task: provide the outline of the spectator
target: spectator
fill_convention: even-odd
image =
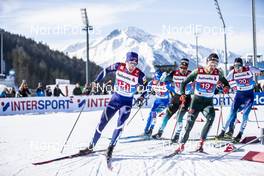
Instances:
[[[18,95],[20,97],[28,97],[31,93],[29,90],[28,86],[25,80],[23,80],[19,88]]]
[[[52,97],[52,91],[50,86],[47,86],[46,89],[45,93],[46,91],[46,96],[50,97],[51,95]]]
[[[73,95],[82,95],[82,91],[78,82],[73,90]]]
[[[4,98],[8,97],[9,92],[7,88],[5,87],[1,94],[0,93],[0,98]]]
[[[12,87],[9,91],[10,95],[9,93],[9,97],[16,97],[16,91],[14,87]]]
[[[39,81],[38,86],[36,90],[36,96],[40,97],[45,96],[45,92],[41,82],[40,83]]]
[[[99,87],[100,87],[99,83],[92,83],[92,88],[90,94],[93,95],[99,95],[100,93]]]
[[[53,92],[53,96],[59,97],[60,95],[65,96],[59,87],[59,84],[57,84],[54,89]]]
[[[83,91],[82,94],[85,95],[89,95],[91,91],[91,85],[90,85],[87,83],[86,82],[84,89],[83,87]]]

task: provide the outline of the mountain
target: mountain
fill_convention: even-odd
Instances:
[[[37,87],[38,82],[42,82],[44,85],[49,84],[54,84],[56,78],[65,79],[69,79],[73,83],[79,82],[82,86],[85,82],[85,65],[86,65],[84,61],[76,58],[71,58],[63,53],[63,52],[51,50],[47,45],[40,42],[38,43],[33,40],[20,35],[12,34],[1,29],[0,28],[0,32],[3,32],[3,40],[4,46],[3,48],[6,71],[7,74],[11,69],[15,70],[16,76],[16,86],[20,84],[22,80],[26,80],[30,88],[34,88]],[[94,80],[96,75],[102,68],[90,61],[90,73],[95,73],[89,75],[89,79]]]
[[[140,55],[139,67],[150,77],[152,72],[154,72],[154,65],[162,65],[172,64],[176,63],[177,65],[182,57],[190,58],[190,69],[196,68],[196,46],[191,44],[186,44],[178,40],[162,38],[162,37],[150,34],[138,28],[134,27],[129,27],[123,30],[117,29],[113,30],[110,34],[103,38],[95,41],[90,44],[90,60],[94,61],[99,65],[103,67],[118,61],[124,61],[125,55],[127,51],[137,51]],[[74,56],[78,58],[82,58],[86,61],[86,44],[84,41],[83,43],[79,43],[68,46],[64,51],[66,53],[70,56]],[[199,64],[205,64],[206,58],[210,53],[215,52],[219,55],[220,59],[220,65],[222,68],[224,61],[224,51],[217,49],[212,49],[201,46],[198,47]],[[232,52],[228,52],[228,61],[229,63],[233,62],[233,58],[239,56]]]

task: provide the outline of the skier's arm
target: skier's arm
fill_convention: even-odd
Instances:
[[[264,70],[262,70],[256,67],[250,66],[249,68],[252,73],[257,75],[258,76],[263,76],[264,74]]]
[[[166,87],[171,94],[173,95],[177,94],[176,93],[174,89],[169,82],[166,84]]]
[[[230,86],[227,80],[224,76],[223,72],[220,71],[219,75],[219,79],[222,83],[223,84],[223,88],[225,88],[225,87],[229,89],[230,87]]]
[[[164,78],[165,79],[161,81],[168,82],[166,81],[172,82],[173,80],[172,81],[173,77],[174,71],[171,72]]]
[[[103,69],[98,75],[94,82],[97,83],[101,81],[108,73],[116,71],[120,63],[116,63],[112,65],[111,65],[108,67]]]
[[[185,94],[185,87],[188,83],[193,82],[194,82],[194,81],[196,78],[198,74],[198,69],[196,69],[192,71],[182,83],[180,88],[181,94]]]
[[[226,78],[227,81],[229,81],[233,80],[234,75],[233,77],[234,71],[234,69],[230,71]]]

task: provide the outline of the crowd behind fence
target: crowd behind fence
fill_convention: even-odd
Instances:
[[[59,84],[56,84],[54,88],[52,89],[50,85],[44,86],[40,81],[38,84],[37,88],[33,89],[34,88],[29,88],[27,83],[26,80],[23,80],[19,87],[17,89],[14,87],[4,87],[2,91],[0,91],[0,98],[21,97],[45,97],[43,96],[49,97],[53,96],[55,97],[73,95],[73,96],[90,95],[103,95],[112,94],[113,92],[113,86],[111,80],[108,81],[101,84],[97,83],[97,85],[92,87],[92,83],[88,84],[86,83],[82,88],[79,83],[76,83],[74,88],[72,92],[66,93],[62,91]]]

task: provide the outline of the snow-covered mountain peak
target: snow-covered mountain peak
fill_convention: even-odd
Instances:
[[[190,69],[194,69],[196,66],[196,46],[191,44],[187,44],[177,40],[163,38],[159,36],[156,36],[146,32],[143,30],[136,27],[128,27],[124,29],[116,29],[112,31],[105,37],[97,40],[90,44],[90,59],[99,65],[103,67],[107,66],[115,62],[123,62],[127,51],[133,51],[138,52],[140,56],[139,63],[139,67],[145,72],[147,76],[151,77],[151,73],[154,72],[154,65],[158,65],[179,64],[181,58],[185,57],[190,59]],[[86,61],[86,47],[85,43],[77,43],[70,46],[64,51],[71,56],[75,56],[78,58],[82,58]],[[220,62],[224,62],[224,51],[217,49],[217,50],[199,46],[198,49],[199,64],[205,64],[205,59],[210,53],[215,52],[220,56]],[[232,63],[234,58],[238,56],[230,51],[228,54],[228,59],[229,63]]]

